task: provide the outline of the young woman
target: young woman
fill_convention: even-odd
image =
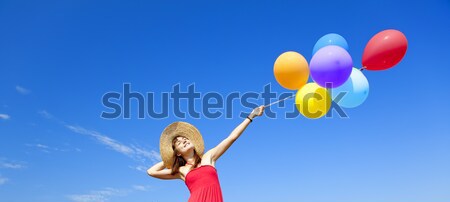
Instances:
[[[163,161],[156,164],[147,170],[148,175],[161,179],[180,179],[184,181],[190,192],[189,202],[223,202],[222,193],[215,164],[221,155],[234,143],[256,116],[261,116],[265,107],[261,106],[254,109],[250,115],[230,133],[231,134],[215,147],[204,153],[204,146],[203,139],[199,131],[191,124],[184,122],[175,122],[166,127],[163,132],[160,139],[160,152]]]

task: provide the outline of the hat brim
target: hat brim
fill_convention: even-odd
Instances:
[[[160,138],[160,154],[166,168],[171,168],[174,160],[174,152],[172,148],[172,141],[175,137],[179,136],[183,136],[189,139],[194,145],[195,150],[199,156],[202,156],[204,151],[204,142],[202,136],[197,128],[191,124],[184,122],[178,121],[180,122],[175,122],[167,126],[163,131]]]

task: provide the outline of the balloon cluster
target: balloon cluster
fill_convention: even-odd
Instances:
[[[330,108],[332,100],[342,107],[347,108],[353,108],[362,104],[367,98],[369,91],[369,84],[367,79],[362,72],[362,70],[385,70],[394,66],[399,63],[405,54],[407,49],[407,40],[404,34],[397,30],[390,29],[379,32],[370,39],[365,48],[362,59],[362,68],[358,69],[353,66],[352,58],[348,52],[349,47],[346,40],[341,36],[337,34],[328,34],[320,38],[316,43],[313,49],[313,56],[308,65],[307,61],[301,54],[291,51],[281,54],[274,63],[274,74],[277,81],[282,87],[291,90],[297,90],[295,98],[295,104],[299,112],[307,118],[319,118],[327,114]],[[307,83],[310,74],[313,82]]]

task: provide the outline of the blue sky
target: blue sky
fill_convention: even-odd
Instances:
[[[179,82],[183,91],[194,82],[198,92],[216,92],[226,95],[232,92],[261,92],[264,85],[272,82],[272,90],[279,93],[290,92],[277,84],[273,75],[273,63],[280,53],[291,50],[301,53],[309,62],[314,43],[326,33],[339,33],[348,41],[354,66],[360,67],[363,50],[368,40],[379,31],[392,28],[402,31],[408,39],[409,45],[405,58],[395,68],[379,72],[363,71],[371,86],[369,98],[360,107],[346,110],[350,118],[292,119],[261,117],[254,121],[240,138],[216,164],[225,201],[386,202],[441,202],[450,200],[450,136],[448,90],[450,31],[450,2],[444,0],[416,1],[271,1],[173,2],[169,3],[142,1],[40,1],[2,0],[0,7],[0,201],[18,202],[29,201],[59,202],[64,201],[146,201],[161,202],[186,201],[190,193],[182,181],[164,181],[148,177],[144,171],[159,160],[159,135],[166,125],[179,119],[173,116],[163,119],[138,119],[135,112],[130,119],[102,119],[99,114],[106,109],[100,101],[106,92],[122,90],[123,83],[130,83],[135,92],[168,92]],[[233,109],[234,119],[183,118],[196,125],[203,135],[208,150],[225,138],[242,120],[236,115],[247,110],[236,104]],[[283,113],[288,109],[273,107],[274,112]],[[293,100],[287,100],[286,105],[293,107]]]

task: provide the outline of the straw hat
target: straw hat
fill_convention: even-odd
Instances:
[[[172,148],[172,141],[175,137],[179,136],[183,136],[187,138],[194,144],[195,150],[199,156],[202,156],[204,151],[204,144],[203,139],[200,133],[196,127],[186,122],[174,122],[166,127],[162,133],[160,139],[160,151],[161,157],[164,163],[165,167],[171,168],[174,160],[174,152]]]

